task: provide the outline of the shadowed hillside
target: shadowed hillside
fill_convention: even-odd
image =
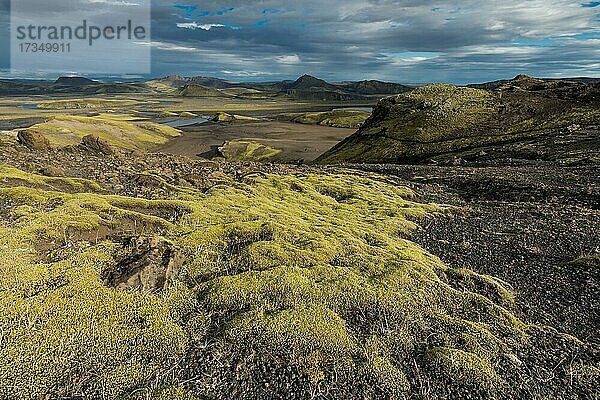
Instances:
[[[372,115],[356,134],[345,140],[317,160],[322,163],[352,162],[363,163],[402,163],[421,162],[429,160],[448,161],[459,159],[487,161],[495,159],[512,158],[575,161],[590,158],[598,161],[598,130],[594,127],[600,124],[600,85],[566,81],[546,81],[519,75],[513,80],[500,84],[493,90],[476,89],[439,84],[422,87],[408,93],[380,100]]]

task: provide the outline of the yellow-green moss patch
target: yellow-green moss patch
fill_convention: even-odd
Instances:
[[[263,161],[274,157],[282,152],[282,150],[273,148],[269,146],[260,143],[248,141],[234,140],[236,141],[229,141],[219,148],[220,152],[227,161]]]
[[[4,174],[21,176],[23,186],[0,188],[0,198],[16,203],[11,219],[0,223],[0,332],[4,335],[0,355],[0,397],[72,397],[83,393],[92,397],[121,398],[141,390],[152,398],[190,398],[177,378],[188,366],[215,360],[216,365],[239,362],[238,374],[250,374],[274,364],[293,368],[309,385],[322,385],[339,378],[342,385],[363,385],[375,396],[400,397],[410,391],[413,364],[406,361],[418,351],[426,351],[426,359],[435,368],[482,391],[493,391],[501,383],[493,366],[507,349],[512,350],[526,343],[525,326],[500,304],[477,292],[484,281],[486,290],[511,297],[501,281],[449,269],[440,260],[402,238],[425,215],[441,211],[437,205],[415,203],[413,191],[363,174],[250,175],[241,182],[220,185],[204,193],[180,190],[170,199],[154,201],[90,193],[67,193],[44,189],[39,177],[5,167]],[[116,244],[108,237],[64,236],[69,230],[94,231],[105,225],[121,232],[131,220],[161,226],[160,232],[186,254],[187,260],[174,285],[160,296],[115,291],[101,285],[100,272],[112,265]],[[168,207],[186,211],[174,224],[144,211]],[[441,278],[454,274],[464,277],[460,291]],[[37,246],[40,240],[53,240],[60,246],[47,255],[48,247]],[[201,351],[207,360],[190,360]],[[227,374],[227,370],[219,367],[210,374]]]
[[[166,143],[171,139],[180,135],[179,131],[170,127],[143,121],[141,122],[126,120],[122,118],[112,118],[112,115],[106,114],[95,117],[83,117],[62,115],[53,117],[47,122],[33,126],[27,129],[41,134],[47,138],[52,145],[60,147],[79,144],[84,136],[95,135],[112,145],[119,148],[148,150]]]

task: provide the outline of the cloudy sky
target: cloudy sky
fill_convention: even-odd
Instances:
[[[581,76],[600,77],[600,1],[546,0],[505,0],[501,1],[459,0],[327,0],[280,1],[268,0],[222,1],[152,0],[152,76],[162,76],[172,74],[213,76],[241,81],[268,81],[294,78],[306,72],[332,81],[374,79],[410,83],[423,83],[441,81],[456,83],[479,82],[510,77],[520,73],[548,77]],[[0,76],[9,77],[9,4],[10,0],[0,0]],[[80,8],[95,9],[122,7],[137,0],[38,0],[43,4],[61,9],[61,2],[80,3]],[[35,71],[28,71],[26,75],[35,76]],[[74,65],[68,72],[77,72]]]

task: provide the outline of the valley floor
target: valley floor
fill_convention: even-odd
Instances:
[[[182,136],[176,138],[160,149],[162,152],[189,156],[193,158],[201,157],[210,159],[218,155],[217,148],[227,141],[232,140],[249,140],[284,151],[272,161],[285,162],[302,160],[306,162],[312,161],[339,142],[354,133],[355,129],[334,128],[326,126],[264,120],[264,121],[222,124],[216,123],[211,123],[184,128]]]

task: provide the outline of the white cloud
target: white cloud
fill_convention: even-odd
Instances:
[[[275,59],[278,63],[285,64],[299,64],[301,61],[300,57],[296,54],[291,54],[293,55],[285,55],[276,57]]]
[[[241,77],[258,77],[276,75],[275,73],[260,71],[253,71],[239,70],[235,71],[229,70],[222,70],[221,72],[224,74],[232,76]]]
[[[154,48],[161,50],[173,51],[182,52],[198,52],[198,49],[193,47],[179,45],[179,44],[164,42],[158,41],[154,41],[150,43],[144,42],[136,42],[136,44],[141,45],[151,46]]]
[[[177,23],[177,27],[182,28],[194,30],[199,29],[203,30],[208,31],[213,28],[227,27],[225,25],[221,24],[199,24],[196,22],[192,22],[190,23]]]
[[[538,76],[561,75],[599,76],[600,38],[590,33],[600,31],[599,8],[581,7],[589,0],[509,0],[497,1],[461,0],[330,0],[324,8],[321,0],[306,0],[299,2],[276,0],[247,0],[233,3],[220,0],[201,5],[188,14],[173,7],[180,2],[170,0],[152,0],[155,28],[153,34],[155,53],[153,61],[155,73],[193,73],[250,76],[263,76],[265,70],[288,79],[306,72],[325,78],[340,80],[375,78],[405,82],[436,81],[468,82],[491,80],[523,72]],[[55,0],[41,3],[35,13],[67,11],[76,2],[84,12],[97,10],[110,3],[142,3],[150,0]],[[216,12],[234,4],[235,10],[224,16]],[[279,11],[265,16],[263,10],[272,8]],[[3,40],[0,28],[0,47],[9,41]],[[256,25],[262,19],[268,19],[268,24]],[[197,35],[208,30],[213,34]]]
[[[105,4],[111,6],[137,6],[141,5],[139,3],[135,3],[119,0],[88,0],[88,2],[93,4],[98,3]]]
[[[532,56],[538,53],[544,52],[543,48],[532,46],[500,46],[483,45],[479,46],[466,46],[452,54],[455,56],[463,56],[486,55],[513,55]]]

